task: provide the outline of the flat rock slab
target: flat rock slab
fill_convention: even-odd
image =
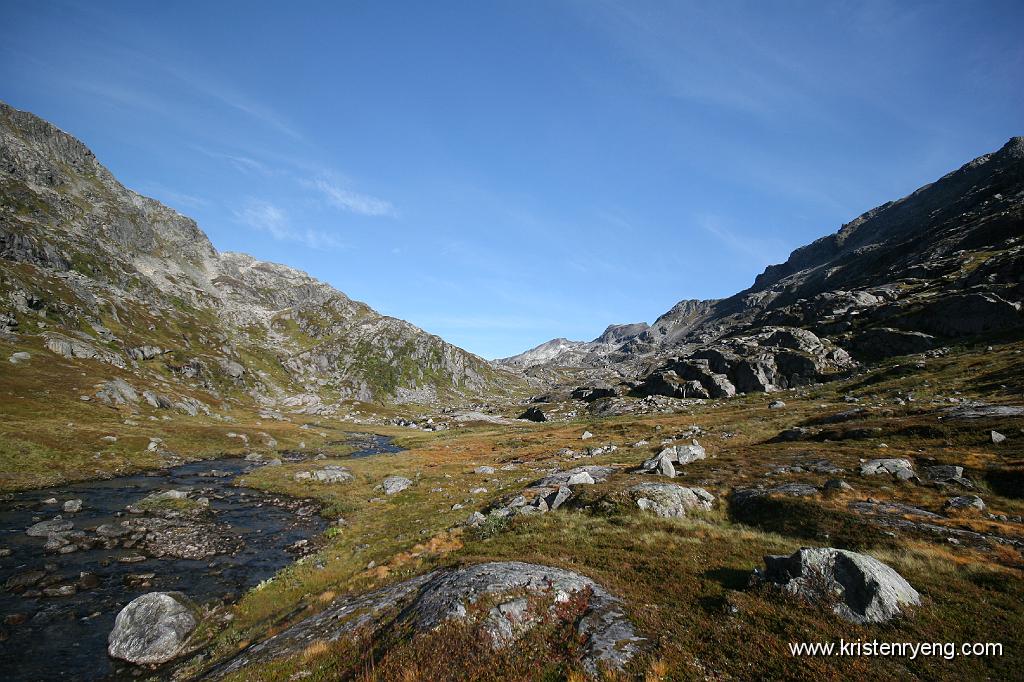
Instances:
[[[577,630],[584,639],[584,664],[595,675],[601,665],[620,671],[638,651],[641,641],[617,599],[592,580],[578,573],[557,568],[520,562],[490,562],[462,568],[436,571],[358,596],[340,598],[322,612],[304,620],[263,642],[249,647],[208,674],[206,679],[219,679],[246,668],[297,655],[315,641],[333,642],[364,628],[378,631],[382,628],[409,625],[419,632],[429,632],[448,620],[470,618],[470,606],[485,598],[496,605],[481,616],[484,629],[491,634],[493,646],[505,646],[534,624],[523,598],[529,595],[548,596],[555,602],[563,602],[578,594],[590,594],[585,610],[577,623]]]
[[[946,409],[942,419],[973,419],[1019,417],[1024,417],[1024,406],[994,405],[972,405],[968,406],[961,406]]]
[[[751,488],[735,490],[730,496],[730,503],[738,508],[757,500],[766,497],[814,497],[820,494],[819,489],[813,485],[800,483],[790,483],[768,488]]]
[[[74,528],[74,523],[64,519],[60,516],[57,516],[52,519],[39,522],[31,526],[25,531],[27,535],[34,537],[47,537],[51,534],[69,531]]]

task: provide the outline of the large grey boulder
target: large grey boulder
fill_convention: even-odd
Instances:
[[[194,605],[181,592],[153,592],[136,598],[121,610],[116,617],[114,627],[108,638],[108,653],[111,657],[137,664],[159,665],[173,659],[182,653],[189,637],[198,625],[197,613]]]
[[[140,361],[147,361],[157,357],[167,352],[161,347],[153,345],[144,345],[140,346],[128,348],[126,352],[133,360]]]
[[[638,653],[641,642],[617,598],[599,584],[579,573],[542,565],[519,562],[491,562],[460,568],[440,570],[358,596],[339,598],[323,611],[302,621],[278,634],[241,652],[225,664],[209,673],[208,678],[217,679],[276,660],[297,655],[315,641],[333,642],[361,631],[379,632],[382,628],[407,626],[418,632],[432,631],[446,622],[477,618],[495,648],[506,646],[538,623],[545,614],[558,618],[559,606],[577,595],[588,595],[574,624],[583,644],[583,662],[589,672],[596,676],[602,667],[620,671]],[[471,607],[483,599],[494,605],[477,616]]]
[[[934,465],[923,468],[923,471],[926,479],[935,484],[957,484],[965,488],[974,488],[973,483],[967,478],[963,476],[964,470],[963,466],[951,465]]]
[[[56,333],[51,332],[44,335],[44,341],[47,348],[58,355],[67,358],[93,359],[120,367],[125,368],[126,364],[123,358],[116,354],[99,348],[90,343]]]
[[[903,613],[906,607],[920,605],[920,595],[905,579],[889,566],[867,555],[834,548],[802,548],[789,556],[765,556],[765,570],[754,569],[754,581],[778,584],[788,592],[811,601],[828,603],[835,600],[833,611],[844,619],[860,624],[886,622]]]
[[[694,439],[690,445],[684,445],[668,446],[659,451],[657,455],[645,461],[641,466],[642,470],[648,472],[656,472],[669,477],[675,477],[675,463],[681,466],[706,458],[706,450]]]
[[[860,475],[865,476],[887,474],[894,475],[898,478],[905,480],[914,477],[913,466],[910,460],[903,458],[885,458],[881,459],[873,459],[862,464],[860,468]]]
[[[386,495],[391,495],[396,494],[412,486],[413,482],[407,478],[399,476],[389,476],[383,480],[380,487]]]
[[[658,516],[668,518],[681,518],[686,516],[687,512],[693,509],[709,510],[713,507],[715,500],[714,496],[702,488],[693,488],[667,483],[646,482],[632,487],[627,491],[640,509],[651,512]]]
[[[967,496],[958,496],[950,498],[943,504],[943,509],[947,514],[954,515],[960,515],[979,514],[986,511],[986,506],[982,498],[975,495],[969,495]]]
[[[138,403],[140,398],[138,392],[127,382],[120,378],[115,378],[104,382],[96,393],[96,397],[103,403],[110,406],[133,405]]]

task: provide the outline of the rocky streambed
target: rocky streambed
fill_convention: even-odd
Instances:
[[[327,526],[311,502],[234,486],[234,477],[263,462],[228,458],[191,463],[164,471],[10,494],[0,499],[0,677],[6,680],[95,679],[131,677],[132,667],[111,660],[107,654],[107,639],[119,610],[139,595],[157,590],[182,592],[197,602],[233,601],[248,589],[270,577],[312,546],[307,542]],[[355,456],[397,451],[386,438],[362,437]],[[305,459],[301,454],[291,454],[284,458]]]

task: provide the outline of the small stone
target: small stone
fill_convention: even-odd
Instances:
[[[496,470],[494,467],[488,466],[480,466],[475,469],[473,473],[484,475],[494,474]]]
[[[581,440],[586,440],[592,438],[593,438],[593,434],[589,431],[584,431],[582,435],[581,436]]]
[[[94,589],[100,585],[100,579],[96,574],[89,572],[81,572],[78,581],[78,586],[80,589],[87,590]]]
[[[63,597],[72,596],[77,593],[77,587],[72,584],[66,584],[62,585],[43,588],[42,592],[45,597]]]
[[[67,513],[75,513],[80,511],[82,507],[83,501],[80,499],[73,499],[65,502],[63,506],[63,511]]]
[[[771,409],[780,409],[786,407],[786,403],[781,400],[776,400],[767,405]]]
[[[990,431],[991,442],[994,444],[998,444],[1003,442],[1006,440],[1006,436],[994,430]]]

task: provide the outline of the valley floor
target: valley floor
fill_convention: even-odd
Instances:
[[[623,600],[628,615],[645,642],[624,673],[608,674],[612,679],[1014,679],[1019,673],[1024,632],[1024,417],[1012,416],[961,417],[947,411],[974,400],[997,405],[1024,405],[1024,342],[896,360],[844,381],[771,394],[695,403],[682,412],[541,424],[483,422],[435,433],[394,427],[364,428],[393,435],[404,452],[352,460],[342,442],[355,425],[323,419],[280,422],[238,414],[230,425],[200,418],[164,422],[113,415],[109,423],[86,422],[86,411],[55,414],[44,410],[45,399],[5,377],[0,459],[7,489],[157,465],[160,457],[145,449],[153,436],[185,459],[272,449],[318,450],[328,456],[320,464],[345,466],[354,478],[342,483],[321,483],[294,476],[310,468],[309,462],[260,467],[239,481],[244,486],[316,499],[334,525],[318,540],[319,549],[234,603],[214,608],[195,637],[201,648],[176,668],[175,678],[187,679],[330,605],[337,597],[395,583],[435,568],[495,560],[517,560],[560,567],[588,576]],[[394,632],[369,640],[316,641],[284,658],[235,673],[238,680],[583,679],[582,650],[571,626],[553,622],[494,652],[478,627],[456,624],[431,633]],[[774,590],[747,584],[766,554],[789,554],[802,546],[836,546],[870,554],[893,567],[922,594],[922,605],[885,625],[853,625],[818,604],[801,603]],[[713,510],[662,519],[640,510],[624,491],[640,482],[670,480],[635,470],[667,442],[688,443],[695,433],[708,458],[681,467],[673,483],[705,488],[717,498]],[[552,472],[583,465],[615,467],[607,481],[574,487],[572,498],[557,511],[465,524],[472,511],[487,512]],[[840,641],[1001,643],[1002,656],[793,656],[789,643]],[[861,463],[875,458],[907,458],[919,471],[934,465],[961,465],[974,488],[966,492],[886,475],[861,476]],[[736,489],[807,483],[817,490],[762,495],[751,505],[737,504]],[[948,497],[977,493],[987,505],[986,513],[956,517],[943,508]],[[118,441],[55,462],[69,442],[96,442],[116,429]],[[394,495],[382,495],[378,485],[391,475],[407,477],[413,485]],[[826,493],[822,486],[829,479],[844,479],[853,489]],[[248,444],[227,434],[246,433]],[[1007,438],[993,443],[992,430]]]

